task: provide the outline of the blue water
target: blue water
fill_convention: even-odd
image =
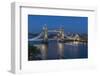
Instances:
[[[87,43],[77,42],[71,42],[61,43],[54,40],[55,41],[49,41],[48,44],[44,44],[40,42],[30,42],[28,43],[36,47],[40,50],[41,53],[38,55],[37,54],[37,58],[34,60],[44,60],[59,59],[75,59],[84,58],[88,58],[88,48]]]

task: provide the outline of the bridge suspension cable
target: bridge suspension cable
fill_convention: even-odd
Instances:
[[[33,38],[29,39],[29,41],[32,41],[38,39],[42,36],[43,32],[42,31],[39,35]]]

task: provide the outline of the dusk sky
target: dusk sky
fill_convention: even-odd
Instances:
[[[84,17],[70,16],[52,16],[48,15],[50,16],[44,15],[28,15],[28,32],[31,33],[37,33],[42,31],[42,27],[46,24],[48,28],[48,30],[51,29],[58,29],[59,27],[63,27],[65,32],[80,33],[87,33],[88,32],[87,28],[88,30],[88,17]]]

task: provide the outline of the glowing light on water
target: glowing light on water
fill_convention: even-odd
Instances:
[[[67,45],[77,46],[81,43],[77,41],[72,41],[74,42],[70,42],[64,43]]]
[[[58,50],[59,58],[62,58],[63,57],[64,49],[64,43],[58,43]]]
[[[48,48],[47,45],[43,44],[42,43],[41,47],[40,51],[41,50],[42,59],[46,59],[47,57],[47,52]]]
[[[77,45],[81,43],[77,41],[75,41],[74,40],[73,44]]]

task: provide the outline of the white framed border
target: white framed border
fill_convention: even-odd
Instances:
[[[67,69],[81,67],[79,68],[84,68],[91,67],[95,65],[95,57],[94,55],[95,51],[94,53],[95,48],[89,48],[92,47],[95,43],[95,39],[96,39],[94,35],[96,35],[96,26],[95,28],[96,22],[96,10],[95,8],[87,7],[77,7],[73,6],[75,7],[69,6],[64,7],[57,5],[53,6],[49,4],[44,4],[46,5],[42,4],[38,5],[33,3],[34,4],[30,3],[18,3],[14,2],[13,4],[12,2],[12,7],[10,8],[12,8],[11,12],[12,12],[11,16],[12,26],[11,25],[12,33],[11,31],[12,35],[11,37],[12,43],[11,60],[11,71],[14,73],[32,72],[37,72],[46,71],[57,70],[61,69],[62,70]],[[88,29],[89,39],[88,44],[88,48],[89,58],[87,59],[83,59],[63,60],[57,61],[59,60],[47,61],[36,61],[36,62],[34,61],[30,63],[28,62],[24,62],[23,59],[23,55],[26,56],[23,54],[23,50],[27,50],[22,48],[23,46],[23,42],[25,41],[22,41],[23,36],[25,36],[23,32],[25,32],[25,28],[27,29],[28,28],[23,26],[23,23],[26,22],[22,20],[24,20],[22,15],[28,14],[28,13],[33,14],[30,12],[26,12],[26,11],[22,14],[23,8],[26,9],[30,8],[31,9],[37,9],[52,10],[67,11],[65,10],[72,11],[85,12],[89,12],[88,15],[87,15],[84,13],[79,15],[85,16],[90,16],[90,19]],[[33,64],[36,66],[32,66]],[[55,15],[58,13],[53,14]],[[38,14],[40,13],[41,15],[40,11]],[[79,16],[77,13],[76,16],[78,15]],[[35,69],[32,68],[35,67]],[[56,67],[51,67],[54,66]],[[44,14],[46,14],[45,12]],[[73,15],[75,15],[74,13]],[[66,63],[67,61],[67,65]],[[30,66],[28,66],[29,64]],[[59,16],[59,13],[58,14]],[[25,67],[26,66],[28,67]]]

